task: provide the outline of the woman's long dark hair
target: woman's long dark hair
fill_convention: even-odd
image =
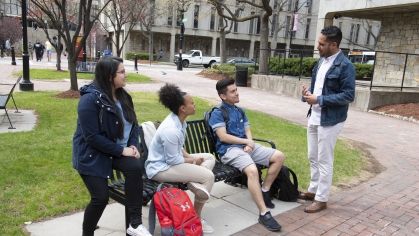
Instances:
[[[166,83],[166,85],[160,88],[159,92],[158,93],[159,97],[159,101],[167,108],[172,112],[177,115],[178,115],[179,107],[183,105],[184,105],[185,101],[184,95],[185,97],[186,93],[181,91],[177,85],[169,83]]]
[[[114,78],[116,77],[118,68],[121,63],[123,63],[123,59],[118,57],[112,56],[105,56],[100,59],[96,65],[95,72],[95,78],[93,82],[97,85],[102,92],[107,96],[109,102],[115,109],[117,113],[118,117],[118,124],[119,128],[118,133],[118,138],[123,140],[124,130],[124,125],[120,111],[114,101],[112,91],[112,86],[114,82]],[[130,100],[126,91],[122,88],[115,89],[115,94],[121,105],[123,111],[123,115],[126,120],[131,123],[136,123],[136,114],[133,105]]]

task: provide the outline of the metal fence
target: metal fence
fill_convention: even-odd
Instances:
[[[381,51],[376,51],[376,57],[373,64],[372,75],[370,78],[363,78],[367,81],[356,81],[357,85],[368,87],[371,91],[373,88],[390,89],[400,89],[400,91],[407,89],[416,91],[419,90],[419,66],[417,62],[419,62],[419,54],[405,53],[400,53]],[[260,49],[256,51],[256,56],[255,61],[258,61],[259,50],[265,50],[269,51],[268,64],[272,58],[277,58],[279,63],[276,71],[268,70],[268,75],[278,75],[283,77],[285,76],[286,60],[290,58],[290,50],[286,49]],[[318,50],[292,49],[292,58],[299,58],[299,68],[298,79],[301,80],[302,72],[303,58],[314,58],[314,55],[318,55]],[[347,56],[350,50],[341,49]]]
[[[96,62],[81,62],[77,61],[76,64],[76,72],[79,73],[93,73],[95,72]]]

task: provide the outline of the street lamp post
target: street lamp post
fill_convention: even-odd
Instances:
[[[308,7],[312,6],[311,5],[311,0],[306,0],[299,8],[298,5],[296,5],[293,13],[292,22],[290,26],[289,33],[290,38],[289,47],[288,58],[291,58],[291,47],[293,35],[294,32],[296,32],[296,26],[294,31],[294,26],[295,22],[296,14],[303,6]]]
[[[184,7],[184,3],[182,0],[182,9],[180,9],[181,15],[180,32],[179,52],[178,64],[177,65],[177,70],[181,71],[183,70],[182,57],[182,48],[184,36],[184,29],[185,31],[184,22],[184,11],[185,13]]]
[[[23,53],[22,57],[23,61],[23,80],[24,81],[20,82],[19,87],[21,91],[34,91],[34,84],[30,81],[29,66],[29,62],[28,45],[27,24],[27,11],[26,0],[22,1],[21,8],[22,12],[22,16],[23,44]]]

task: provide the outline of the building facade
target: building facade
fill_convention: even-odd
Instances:
[[[270,16],[269,40],[271,49],[279,49],[272,56],[285,53],[291,47],[291,57],[312,56],[316,46],[319,5],[319,0],[304,1],[300,0],[271,0],[273,11],[278,13],[278,17]],[[185,26],[183,52],[194,49],[202,50],[207,55],[220,55],[219,34],[219,17],[213,7],[204,1],[194,0],[184,14]],[[257,58],[260,47],[260,18],[255,18],[250,20],[237,23],[232,22],[228,24],[233,24],[230,33],[226,35],[227,57],[240,56],[250,58]],[[179,50],[180,24],[179,11],[175,9],[168,15],[155,20],[153,30],[153,51],[157,52],[162,48],[164,61],[172,61]],[[348,18],[336,19],[337,24],[341,26],[346,39],[342,43],[342,48],[350,50],[372,50],[375,41],[370,37],[361,20]],[[122,53],[133,52],[148,52],[150,39],[141,33],[139,25],[131,33]],[[259,9],[255,8],[244,9],[239,17],[257,13]],[[374,22],[372,32],[378,35],[380,22]],[[279,29],[276,39],[276,46],[272,45],[274,41],[274,23]],[[239,6],[232,4],[232,10]],[[290,39],[291,33],[290,29],[294,30]],[[294,14],[298,14],[297,19]],[[302,55],[301,50],[305,50]]]
[[[334,17],[339,16],[378,21],[381,22],[381,31],[376,44],[376,49],[377,53],[374,71],[373,80],[377,83],[386,85],[399,86],[403,83],[404,86],[417,86],[419,82],[419,69],[418,65],[419,57],[419,22],[417,16],[419,13],[419,1],[415,0],[376,0],[356,1],[334,0],[320,0],[320,5],[325,7],[319,7],[317,33],[325,26],[335,24]]]

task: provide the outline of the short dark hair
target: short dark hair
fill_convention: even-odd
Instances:
[[[218,93],[218,95],[225,94],[226,94],[227,90],[227,87],[235,83],[235,80],[231,78],[226,78],[218,81],[216,85],[216,89]]]
[[[184,105],[186,92],[182,92],[179,87],[174,84],[169,83],[165,83],[167,84],[162,87],[161,87],[158,93],[159,97],[159,102],[161,103],[172,112],[177,115],[178,115],[178,111],[180,106]]]
[[[336,26],[332,26],[334,25],[326,27],[325,28],[321,30],[321,34],[325,35],[327,39],[326,39],[328,43],[336,42],[338,47],[339,47],[340,43],[342,39],[342,31]]]

